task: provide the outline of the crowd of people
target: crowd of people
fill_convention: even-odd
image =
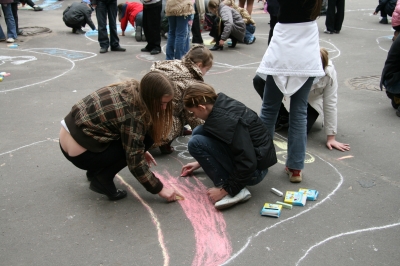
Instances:
[[[113,179],[119,171],[126,167],[149,192],[171,201],[184,198],[176,189],[165,186],[150,170],[150,166],[157,163],[149,151],[159,147],[161,154],[171,154],[174,150],[172,143],[178,136],[191,135],[187,148],[195,161],[182,166],[181,176],[188,176],[201,167],[215,185],[206,192],[218,210],[249,200],[251,194],[247,187],[259,184],[266,176],[269,168],[277,162],[273,139],[276,129],[288,127],[288,147],[286,164],[283,170],[291,183],[302,183],[307,136],[318,117],[322,117],[327,137],[326,145],[329,150],[349,151],[350,145],[336,141],[338,84],[336,71],[326,49],[319,46],[319,32],[316,21],[322,9],[323,0],[266,0],[271,18],[271,28],[267,49],[253,79],[253,85],[262,100],[260,114],[256,113],[239,101],[215,89],[204,81],[204,77],[213,65],[213,51],[223,50],[224,44],[230,39],[229,47],[234,48],[238,43],[253,44],[256,39],[254,35],[256,24],[251,15],[253,1],[240,1],[238,6],[233,0],[209,0],[206,5],[190,0],[172,0],[167,2],[164,11],[161,0],[152,0],[135,3],[128,2],[118,5],[116,0],[91,0],[91,2],[71,3],[63,13],[63,22],[77,34],[86,33],[81,29],[87,24],[94,30],[98,29],[98,38],[101,54],[110,51],[126,51],[120,46],[117,31],[117,15],[124,37],[127,24],[131,23],[136,29],[135,38],[148,44],[140,51],[155,54],[161,53],[161,39],[162,11],[166,16],[169,28],[165,60],[155,62],[141,80],[132,79],[100,88],[76,103],[62,121],[59,139],[61,152],[72,164],[85,171],[92,191],[105,195],[111,200],[119,200],[127,196],[126,191],[116,188]],[[387,94],[400,117],[400,40],[396,39],[399,29],[397,24],[393,44],[389,52],[382,75],[381,86],[386,88]],[[325,33],[340,33],[344,18],[344,0],[328,0]],[[197,39],[198,43],[190,49],[190,32],[205,22],[208,14],[212,14],[210,33],[216,43],[210,50],[202,44],[202,39]],[[7,21],[12,13],[10,4],[1,2],[13,0],[0,0]],[[399,3],[389,15],[400,15]],[[91,13],[96,10],[97,28],[91,19]],[[10,27],[10,38],[16,37],[17,32]],[[378,6],[375,12],[380,11],[383,17],[383,7]],[[186,130],[188,124],[192,130]]]

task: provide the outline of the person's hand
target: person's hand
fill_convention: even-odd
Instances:
[[[199,168],[200,168],[200,164],[197,162],[191,162],[193,163],[189,163],[183,166],[181,172],[181,176],[186,176],[191,175],[193,171]]]
[[[224,40],[220,40],[219,42],[219,46],[223,46],[225,42]]]
[[[326,145],[328,149],[332,150],[332,148],[334,148],[338,150],[343,152],[345,151],[349,151],[350,149],[350,145],[348,144],[342,143],[335,140],[335,136],[333,135],[328,137]]]
[[[377,12],[373,12],[373,15],[377,15]]]
[[[228,192],[222,188],[218,188],[214,187],[207,190],[207,194],[214,203],[220,200],[225,196],[228,195]]]
[[[148,152],[145,152],[144,156],[147,163],[150,168],[152,163],[156,166],[157,164],[155,160],[151,154],[147,151]]]
[[[168,188],[164,187],[163,188],[158,194],[160,197],[164,198],[168,201],[170,202],[175,201],[180,199],[184,199],[184,197],[179,193],[172,188]]]

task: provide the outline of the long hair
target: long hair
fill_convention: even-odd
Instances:
[[[217,99],[217,95],[213,87],[203,82],[194,82],[187,88],[184,94],[183,99],[184,106],[187,108],[197,107],[199,105],[210,104],[214,104],[216,99]]]
[[[312,9],[310,18],[311,20],[315,20],[316,18],[320,16],[321,9],[322,5],[322,0],[311,0],[313,1],[315,1],[314,7]],[[304,0],[306,1],[310,1],[310,0]]]
[[[324,71],[327,66],[329,61],[329,55],[328,51],[324,48],[320,48],[320,54],[323,67]]]
[[[208,7],[207,5],[208,10],[216,10],[216,15],[219,16],[218,13],[218,9],[220,2],[220,0],[210,0],[208,3]]]
[[[169,102],[165,110],[162,109],[162,97],[167,96],[174,96],[175,86],[164,73],[157,71],[153,71],[146,74],[142,79],[140,83],[139,90],[140,97],[146,106],[146,110],[144,114],[149,120],[151,125],[150,134],[155,144],[161,144],[163,139],[166,139],[172,127],[172,116],[173,110],[172,101]]]
[[[196,64],[201,62],[203,67],[212,67],[213,63],[213,55],[209,49],[203,45],[196,45],[188,51],[188,52],[184,57],[185,59],[189,59],[194,63]]]

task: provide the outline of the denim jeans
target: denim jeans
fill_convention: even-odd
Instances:
[[[221,187],[225,180],[230,179],[235,168],[232,152],[228,145],[204,130],[203,125],[199,125],[193,130],[191,139],[189,140],[188,147],[189,152],[197,161],[201,166],[206,174],[210,177],[216,187]],[[269,170],[267,169],[261,171],[257,170],[254,172],[253,177],[246,185],[252,186],[257,184],[263,180]]]
[[[99,0],[96,9],[96,15],[98,23],[98,40],[101,48],[107,48],[110,46],[113,48],[119,47],[119,37],[118,37],[116,21],[117,15],[117,0]],[[107,15],[108,17],[109,28],[110,36],[109,40],[107,29]]]
[[[5,20],[7,27],[7,38],[10,38],[17,39],[17,35],[16,26],[13,14],[12,13],[12,9],[11,4],[1,4]]]
[[[0,40],[5,40],[6,39],[2,28],[0,24]]]
[[[136,16],[135,21],[134,24],[135,22],[135,27],[139,26],[142,27],[143,23],[143,11],[139,12]]]
[[[288,155],[286,165],[288,168],[293,169],[300,170],[304,168],[304,162],[307,139],[307,113],[308,97],[314,78],[315,77],[310,77],[296,93],[291,96],[288,137]],[[263,122],[264,122],[272,137],[274,136],[275,124],[282,101],[283,97],[282,93],[276,85],[272,76],[268,75],[266,80],[260,117]]]
[[[246,30],[244,39],[244,43],[248,43],[252,41],[253,40],[256,27],[254,25],[250,24],[249,24],[247,25],[246,26]]]
[[[190,16],[169,16],[168,18],[169,28],[167,44],[166,49],[166,60],[182,59],[183,56],[188,52],[189,48],[189,20]]]

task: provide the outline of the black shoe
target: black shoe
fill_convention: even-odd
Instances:
[[[110,200],[114,201],[122,199],[126,197],[127,196],[127,192],[123,190],[119,189],[118,189],[111,193],[107,192],[107,190],[97,181],[99,180],[93,179],[90,184],[90,190],[91,190],[100,194],[106,195],[109,199]]]
[[[124,52],[126,51],[126,49],[119,46],[117,47],[111,47],[111,51],[115,51]]]
[[[328,31],[330,30],[326,29],[325,28],[324,33],[329,34],[333,34],[333,31]]]
[[[142,47],[141,52],[151,52],[151,50],[147,49],[147,47],[143,48]]]
[[[80,29],[76,29],[75,33],[78,34],[85,34],[86,32],[79,28]]]
[[[39,6],[35,6],[33,7],[34,11],[42,11],[43,9],[43,8]]]
[[[77,29],[78,28],[73,28],[72,31],[72,33],[76,33]]]
[[[223,46],[215,45],[213,47],[208,50],[212,50],[211,51],[223,50]]]
[[[384,24],[388,24],[388,20],[387,17],[383,17],[379,22],[379,23]]]
[[[23,30],[22,29],[18,29],[17,34],[18,35],[22,35],[23,34]]]
[[[100,53],[107,53],[108,52],[108,48],[101,48],[100,51]]]
[[[153,55],[155,55],[161,53],[161,51],[157,49],[152,49],[154,50],[151,50],[150,54]]]
[[[135,37],[136,41],[140,42],[141,40],[142,42],[142,27],[140,26],[136,26],[135,33]]]
[[[162,154],[171,154],[174,150],[174,149],[171,145],[170,143],[167,144],[159,146],[159,148]]]
[[[228,47],[233,48],[235,48],[237,43],[237,41],[235,38],[233,41],[232,39],[232,44],[230,45],[228,45]]]
[[[337,30],[334,30],[335,35],[336,34],[339,34],[341,32]]]

